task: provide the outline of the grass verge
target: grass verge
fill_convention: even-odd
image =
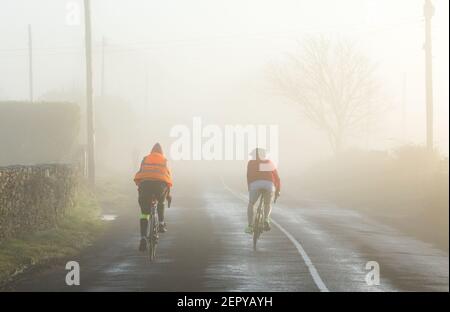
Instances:
[[[94,195],[85,188],[81,187],[78,192],[75,206],[67,212],[66,216],[59,221],[56,227],[49,229],[32,233],[26,234],[16,238],[7,240],[0,243],[0,288],[17,276],[17,275],[30,268],[39,265],[43,265],[58,261],[77,254],[85,247],[89,246],[94,240],[103,230],[103,224],[99,217],[100,212],[100,208]]]

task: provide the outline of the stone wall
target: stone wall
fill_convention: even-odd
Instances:
[[[0,167],[0,241],[28,232],[45,229],[55,226],[57,222],[74,204],[78,178],[77,171],[74,166],[59,164],[51,165],[21,166],[16,166]]]

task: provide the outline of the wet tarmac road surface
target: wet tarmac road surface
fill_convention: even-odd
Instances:
[[[176,198],[172,208],[165,210],[169,231],[161,236],[155,263],[150,263],[145,255],[137,251],[139,236],[135,192],[124,190],[125,195],[129,197],[128,207],[122,207],[117,218],[106,218],[112,220],[107,233],[78,257],[71,259],[80,262],[81,282],[79,286],[68,286],[64,283],[67,272],[64,264],[23,274],[18,280],[9,286],[10,291],[312,291],[449,291],[448,277],[449,263],[448,253],[423,242],[407,236],[392,228],[368,218],[354,211],[337,208],[327,203],[318,201],[280,201],[273,209],[273,228],[269,233],[264,233],[256,251],[253,250],[251,235],[243,233],[246,223],[246,211],[245,194],[237,192],[219,181],[193,195],[184,194]],[[380,268],[380,285],[368,285],[366,280],[368,261],[376,261]],[[109,212],[115,213],[114,207],[109,207]]]

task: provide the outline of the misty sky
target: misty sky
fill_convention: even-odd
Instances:
[[[303,37],[323,33],[334,36],[350,37],[378,66],[377,74],[383,82],[386,94],[391,104],[389,111],[370,137],[363,140],[370,148],[388,148],[405,141],[423,144],[425,136],[424,70],[422,0],[309,0],[255,1],[233,0],[222,1],[200,0],[185,1],[121,0],[92,0],[92,11],[94,58],[94,87],[96,96],[101,92],[101,62],[102,40],[105,40],[105,94],[123,97],[137,115],[148,114],[154,107],[170,109],[170,115],[186,122],[193,116],[200,115],[211,122],[233,123],[240,120],[234,113],[240,107],[257,108],[259,104],[272,107],[279,106],[280,116],[269,111],[261,116],[263,122],[284,123],[293,127],[298,124],[295,107],[284,104],[270,93],[265,73],[268,65],[283,60],[286,54],[297,50]],[[40,0],[1,0],[0,23],[0,100],[25,100],[28,96],[27,25],[32,24],[34,55],[35,98],[56,90],[80,90],[84,85],[84,67],[82,1]],[[448,113],[449,21],[447,0],[435,0],[436,12],[433,22],[436,138],[442,151],[448,154]],[[68,3],[79,4],[81,25],[67,25],[68,14],[75,8]],[[312,125],[302,125],[294,130],[299,133],[314,132]],[[304,137],[304,145],[319,151],[323,148]]]

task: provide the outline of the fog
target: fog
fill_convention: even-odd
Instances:
[[[36,0],[0,0],[0,267],[0,290],[37,291],[191,291],[448,291],[449,203],[449,0]],[[432,57],[427,51],[424,4],[431,1],[435,9],[431,22]],[[433,141],[428,140],[427,97],[431,79],[433,92]],[[91,56],[86,51],[84,4],[90,2]],[[271,162],[247,163],[256,147],[265,149]],[[160,154],[145,158],[158,141],[162,147],[172,174],[170,178]],[[90,108],[90,76],[93,84],[93,117]],[[432,80],[426,73],[431,60]]]
[[[92,2],[94,104],[96,112],[97,143],[109,146],[96,154],[99,167],[104,163],[130,170],[134,161],[148,152],[154,142],[160,141],[167,150],[174,139],[169,136],[171,128],[182,123],[190,127],[194,116],[200,116],[205,124],[225,125],[248,124],[279,125],[280,171],[301,171],[319,159],[325,159],[333,154],[325,134],[303,117],[297,105],[276,94],[268,73],[268,68],[285,60],[287,55],[301,49],[304,38],[322,35],[350,40],[376,65],[376,75],[382,83],[383,103],[388,108],[365,130],[351,133],[346,148],[358,147],[369,150],[388,150],[407,143],[425,144],[425,99],[422,0],[376,0],[263,1],[137,1],[97,0]],[[34,96],[36,100],[67,100],[77,102],[84,109],[85,74],[83,12],[82,1],[28,0],[4,1],[0,16],[0,71],[0,100],[28,100],[28,75],[27,24],[31,24],[33,39]],[[437,10],[433,20],[433,49],[435,112],[435,141],[440,151],[448,156],[448,1],[438,0],[434,4]],[[84,141],[85,134],[81,131],[80,137]]]

